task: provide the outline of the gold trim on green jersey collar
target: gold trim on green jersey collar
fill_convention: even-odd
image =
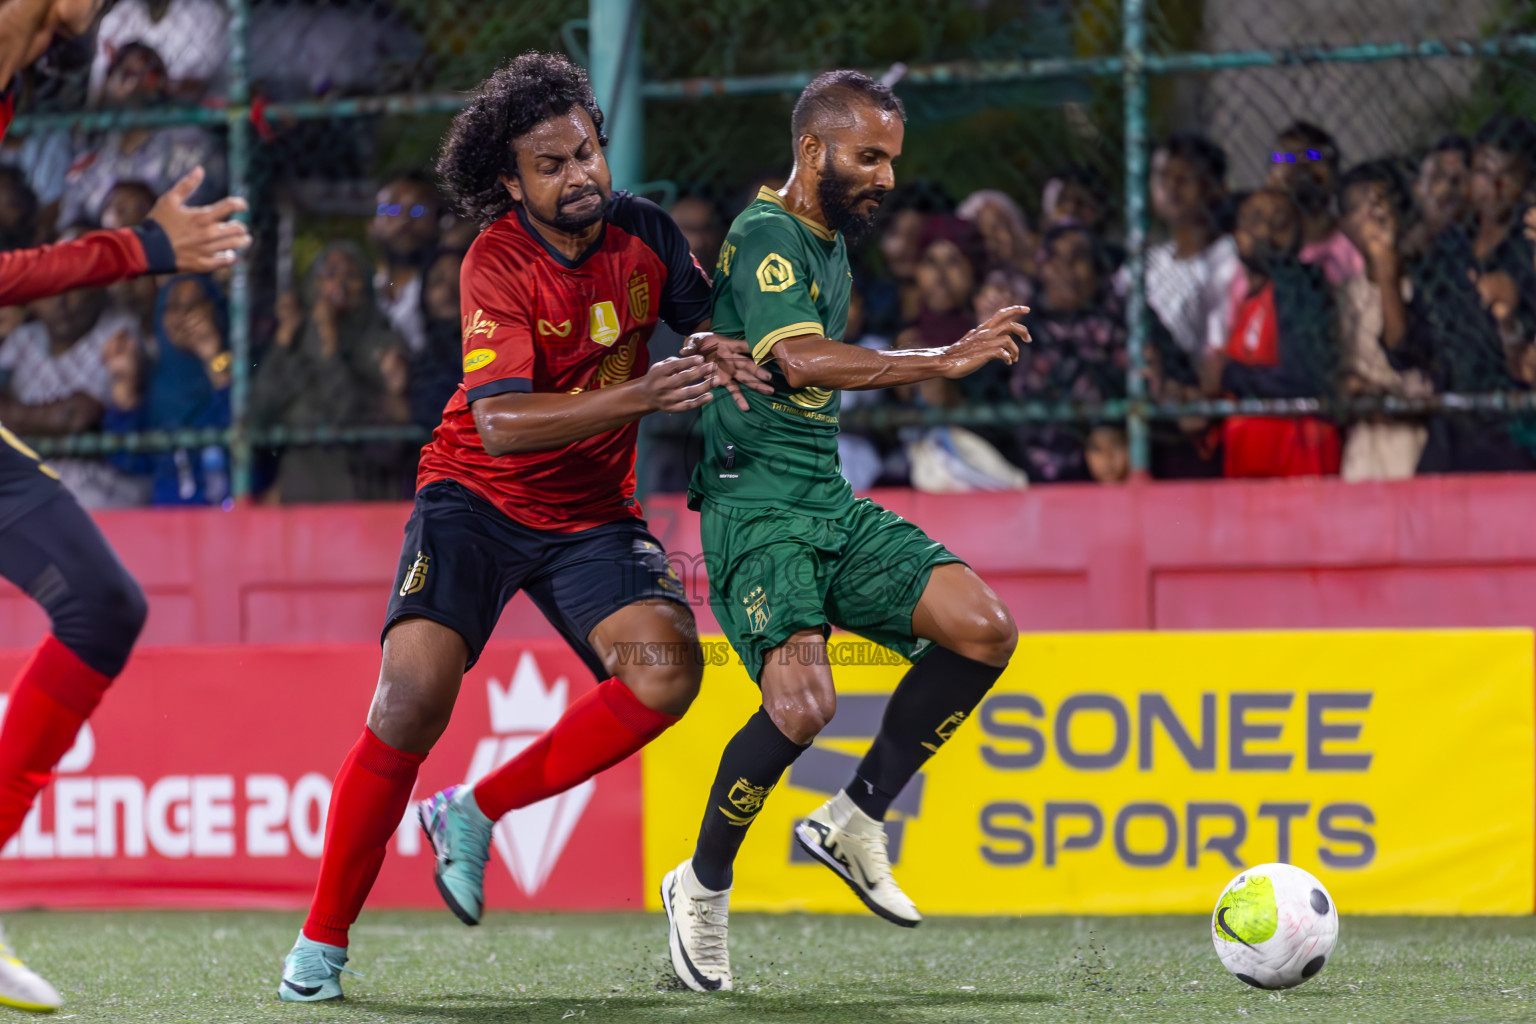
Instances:
[[[819,238],[826,241],[835,241],[837,236],[836,232],[813,221],[787,210],[782,198],[778,193],[766,186],[761,186],[757,198],[773,203],[787,212]]]

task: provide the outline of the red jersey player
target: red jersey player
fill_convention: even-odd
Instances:
[[[10,688],[0,732],[0,846],[18,831],[36,796],[127,659],[147,615],[144,595],[88,516],[45,464],[4,427],[0,427],[0,574],[32,597],[48,613],[51,629]],[[76,288],[101,286],[144,273],[204,272],[231,264],[250,240],[244,225],[227,221],[246,205],[235,197],[198,209],[184,205],[203,177],[197,168],[158,200],[141,228],[94,232],[58,245],[0,252],[0,307],[16,305]],[[22,67],[42,54],[56,35],[77,35],[88,30],[101,6],[100,0],[0,0],[0,139],[14,116],[13,80]],[[62,1003],[55,988],[22,964],[0,938],[0,1004],[36,1011],[54,1010]]]
[[[424,802],[418,814],[435,849],[438,890],[462,921],[478,923],[493,821],[509,811],[555,795],[631,755],[679,719],[697,692],[703,665],[685,592],[634,501],[637,421],[650,412],[697,409],[727,377],[766,389],[743,344],[714,341],[713,363],[696,354],[649,365],[647,340],[660,317],[684,334],[708,325],[711,287],[677,226],[656,205],[612,189],[601,147],[603,118],[584,73],[563,57],[526,52],[493,75],[453,124],[438,169],[463,212],[484,225],[462,267],[464,379],[421,459],[416,497],[384,626],[382,667],[367,725],[335,778],[319,880],[310,912],[285,965],[278,994],[290,1002],[339,998],[349,934],[408,803],[419,765],[447,725],[465,670],[475,662],[508,600],[524,589],[602,682],[531,746],[473,786],[454,787]],[[618,655],[625,644],[659,645],[691,656],[641,664]]]

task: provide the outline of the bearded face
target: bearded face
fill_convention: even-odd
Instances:
[[[849,245],[856,244],[868,235],[873,226],[879,206],[888,191],[877,186],[866,186],[860,176],[839,169],[835,160],[835,150],[829,146],[819,169],[817,193],[822,212],[829,227],[844,234]]]

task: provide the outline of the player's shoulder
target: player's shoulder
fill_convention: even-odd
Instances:
[[[798,219],[780,204],[763,198],[770,191],[765,189],[759,195],[759,199],[750,204],[733,222],[727,234],[727,241],[734,246],[751,251],[766,249],[782,251],[784,255],[793,258],[802,255],[807,241],[804,229]]]
[[[797,223],[795,219],[769,189],[763,187],[755,199],[732,222],[730,233],[748,233],[764,231],[774,231],[789,232],[796,229]]]
[[[482,274],[502,275],[515,272],[519,265],[538,255],[538,247],[519,222],[515,210],[495,221],[480,232],[469,246],[464,258],[462,272],[466,280],[472,280]]]
[[[649,199],[623,191],[614,192],[606,215],[609,224],[638,239],[657,252],[662,252],[682,239],[681,231],[666,211]]]

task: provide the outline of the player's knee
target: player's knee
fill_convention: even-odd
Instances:
[[[780,697],[764,699],[764,707],[771,719],[784,735],[793,742],[800,745],[810,744],[831,721],[835,714],[836,706],[835,692],[824,694],[798,694],[790,698]]]
[[[1007,665],[1017,645],[1018,635],[1017,627],[1008,609],[999,601],[993,599],[976,609],[956,649],[959,654],[984,664],[1000,667]]]
[[[148,608],[146,596],[137,581],[119,566],[115,565],[94,582],[88,591],[73,593],[49,609],[53,634],[91,668],[110,678],[120,674],[147,620]]]
[[[683,716],[699,693],[703,668],[700,657],[688,657],[678,664],[632,667],[620,672],[619,677],[642,704],[651,709],[668,715]]]
[[[445,730],[451,716],[452,701],[445,702],[437,696],[439,688],[400,678],[385,678],[380,680],[368,718],[368,726],[381,741],[397,749],[415,752],[428,752]]]

